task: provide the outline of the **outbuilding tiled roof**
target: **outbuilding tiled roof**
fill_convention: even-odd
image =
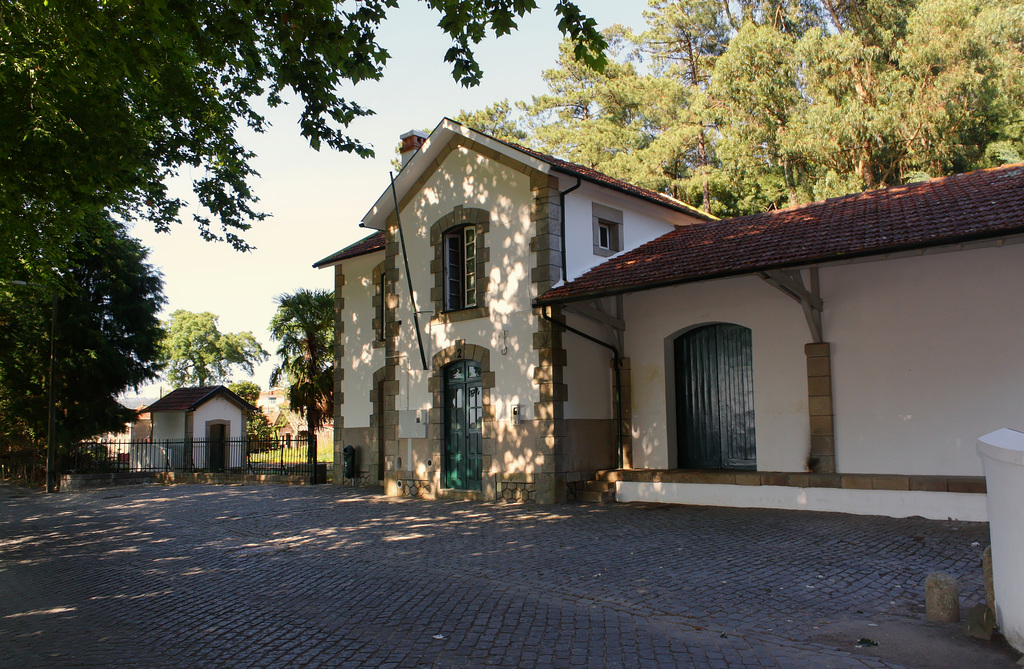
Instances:
[[[223,395],[248,410],[257,411],[256,407],[250,404],[226,387],[222,385],[200,387],[180,388],[172,391],[149,406],[146,410],[150,413],[161,411],[190,411],[219,395]]]
[[[1016,164],[889,188],[873,190],[796,207],[736,218],[681,227],[635,249],[612,258],[579,277],[540,296],[536,304],[552,304],[733,275],[959,243],[1024,233],[1024,164]]]
[[[385,249],[385,233],[382,231],[378,231],[313,264],[313,268],[320,268],[337,263],[343,260]]]

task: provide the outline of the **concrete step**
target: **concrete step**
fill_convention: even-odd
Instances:
[[[592,492],[606,492],[610,491],[614,493],[615,487],[615,483],[610,481],[604,481],[600,480],[598,481],[587,481],[583,483],[582,488],[584,490]]]

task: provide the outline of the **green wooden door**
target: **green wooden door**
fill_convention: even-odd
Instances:
[[[482,443],[481,439],[483,408],[482,401],[481,368],[478,362],[464,361],[451,364],[445,368],[445,375],[444,488],[480,490],[482,486]]]
[[[751,332],[748,328],[732,324],[719,323],[695,329],[677,338],[674,344],[675,362],[676,408],[679,466],[684,468],[707,469],[756,469]]]
[[[206,443],[208,451],[208,465],[211,472],[225,472],[226,426],[219,424],[209,425]]]

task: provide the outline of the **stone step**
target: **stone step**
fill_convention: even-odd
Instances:
[[[582,488],[583,490],[591,492],[606,492],[610,491],[614,493],[615,489],[615,483],[611,481],[606,481],[600,480],[598,481],[587,481],[583,483]]]
[[[601,492],[595,491],[579,490],[576,495],[578,502],[597,503],[611,503],[615,502],[615,493],[612,491],[607,491]]]

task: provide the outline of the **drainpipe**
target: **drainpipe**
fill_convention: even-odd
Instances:
[[[428,370],[418,315],[418,310],[414,293],[408,257],[405,244],[403,229],[400,220],[399,203],[398,203],[393,174],[389,172],[389,176],[391,181],[391,189],[395,207],[396,221],[399,233],[400,243],[405,269],[410,297],[417,340],[423,371]]]
[[[549,315],[549,307],[545,306],[541,310],[541,317],[547,321],[560,326],[564,329],[612,351],[613,357],[613,381],[615,393],[616,413],[616,427],[617,465],[619,469],[623,467],[623,425],[621,395],[620,356],[616,347],[575,328],[562,321],[555,319]]]
[[[560,214],[561,256],[561,275],[563,283],[567,281],[567,256],[566,230],[565,207],[565,196],[580,187],[582,182],[582,178],[578,177],[575,185],[565,190],[559,192]]]

